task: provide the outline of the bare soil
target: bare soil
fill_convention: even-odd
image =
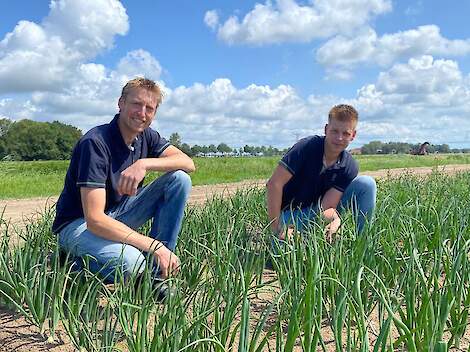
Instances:
[[[48,342],[46,337],[39,333],[39,329],[27,321],[22,315],[4,307],[0,307],[0,352],[8,352],[13,351],[24,352],[29,351],[36,352],[43,351],[62,352],[75,351],[64,330],[59,326],[54,342]],[[37,217],[56,202],[57,196],[47,198],[38,198],[11,200],[0,200],[0,215],[3,210],[3,220],[19,226]],[[200,205],[215,195],[232,195],[236,190],[251,187],[263,187],[267,180],[252,180],[235,183],[200,186],[193,187],[189,203],[193,205]],[[430,173],[437,168],[423,167],[417,168],[406,168],[374,171],[364,173],[375,178],[398,177],[405,174],[425,175]],[[438,167],[438,171],[451,174],[459,172],[470,171],[470,165],[449,165]],[[322,326],[329,350],[334,350],[334,343],[332,335],[325,322]],[[253,302],[254,306],[252,311],[263,309],[270,303],[264,297],[257,302]],[[469,332],[462,341],[466,349],[470,345]],[[273,274],[269,271],[266,271],[266,279]],[[371,326],[378,325],[371,321]]]

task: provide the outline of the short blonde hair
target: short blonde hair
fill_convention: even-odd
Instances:
[[[358,113],[355,108],[349,105],[345,104],[341,104],[334,106],[330,111],[328,117],[328,122],[331,122],[332,119],[336,119],[340,121],[351,121],[357,124],[358,120]]]
[[[131,90],[137,88],[143,88],[151,92],[155,93],[157,100],[157,108],[161,104],[163,97],[162,91],[157,83],[150,79],[142,77],[137,77],[127,82],[122,89],[121,95],[119,100],[123,100],[124,101]]]

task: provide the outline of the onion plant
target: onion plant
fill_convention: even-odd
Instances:
[[[53,209],[45,212],[41,219],[29,222],[23,229],[14,228],[0,219],[0,303],[14,308],[37,326],[45,338],[53,336],[58,326],[63,326],[73,345],[82,351],[197,351],[208,352],[237,351],[241,352],[282,351],[443,351],[469,348],[467,339],[470,303],[470,201],[469,195],[470,173],[464,173],[451,177],[435,173],[427,177],[404,175],[400,178],[380,180],[375,220],[358,233],[351,212],[342,213],[342,226],[334,241],[326,242],[322,220],[312,222],[280,246],[273,245],[265,203],[265,191],[256,189],[243,190],[229,197],[215,197],[202,206],[188,207],[176,252],[182,262],[180,273],[165,281],[176,292],[162,303],[158,301],[158,285],[153,285],[154,265],[152,255],[140,277],[126,276],[118,271],[113,286],[105,285],[102,278],[86,268],[77,273],[69,261],[59,262],[57,241],[50,231]],[[274,266],[273,271],[264,268],[268,257]],[[12,244],[12,238],[19,236],[24,240]],[[146,233],[150,227],[147,223],[140,231]]]

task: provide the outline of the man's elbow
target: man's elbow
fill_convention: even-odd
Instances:
[[[85,215],[85,219],[87,226],[87,230],[95,234],[99,234],[100,233],[103,226],[104,221],[103,220],[103,216],[107,216],[104,213],[103,214]]]
[[[280,188],[278,183],[276,182],[271,178],[270,178],[265,185],[268,191],[272,191]]]
[[[185,170],[186,172],[190,173],[195,171],[196,169],[194,162],[191,158],[188,157],[188,160],[186,164],[187,164]]]

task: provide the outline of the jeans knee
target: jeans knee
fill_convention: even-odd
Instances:
[[[365,175],[360,175],[362,176],[357,176],[354,181],[357,184],[358,190],[359,188],[362,192],[366,192],[371,194],[375,196],[377,187],[375,179],[373,177]]]
[[[172,173],[172,179],[173,177],[172,183],[186,192],[190,191],[192,186],[192,182],[190,176],[185,172],[181,170],[177,170]]]
[[[146,259],[142,252],[136,248],[128,245],[126,245],[123,250],[122,257],[122,271],[127,275],[135,274],[134,275],[142,273],[145,269],[146,263]]]

